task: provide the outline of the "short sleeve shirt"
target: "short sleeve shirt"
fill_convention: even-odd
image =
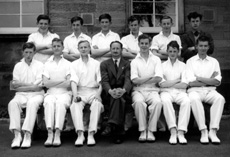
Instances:
[[[54,56],[51,56],[47,61],[45,64],[43,74],[46,77],[51,80],[62,80],[64,81],[69,74],[70,76],[71,69],[70,71],[71,65],[71,63],[65,59],[63,58],[57,63],[53,60],[54,58]],[[58,88],[52,87],[48,89],[47,93],[50,94],[62,94],[68,92],[68,89],[62,88]]]
[[[80,34],[79,37],[76,37],[74,33],[70,34],[72,35],[67,36],[64,40],[64,48],[63,52],[72,53],[76,54],[80,56],[80,53],[78,49],[78,45],[79,41],[86,40],[91,44],[91,38],[85,34],[83,33]]]
[[[52,43],[52,40],[55,38],[59,38],[59,36],[55,33],[50,33],[49,30],[47,34],[43,36],[41,33],[37,31],[38,32],[33,33],[29,35],[27,43],[28,42],[32,42],[34,43],[36,47],[41,46],[47,46],[51,47]],[[36,53],[34,57],[34,59],[35,59],[44,63],[47,61],[47,60],[51,55]]]

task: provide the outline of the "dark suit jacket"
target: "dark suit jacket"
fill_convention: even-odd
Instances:
[[[117,74],[116,72],[114,63],[112,59],[108,59],[108,60],[102,62],[100,66],[101,73],[102,79],[101,83],[104,90],[105,90],[106,94],[108,94],[109,89],[118,88],[125,88],[127,93],[130,93],[132,86],[130,78],[130,62],[122,58],[121,58]]]
[[[198,53],[197,52],[196,50],[192,51],[188,50],[188,47],[192,47],[196,45],[195,40],[195,39],[194,35],[192,31],[191,31],[187,32],[188,33],[182,35],[181,37],[182,47],[181,57],[185,59],[184,60],[185,64],[187,60]],[[207,53],[209,55],[211,55],[213,53],[214,49],[214,44],[212,36],[208,33],[201,31],[200,32],[200,36],[204,35],[209,37],[210,39],[210,47]]]

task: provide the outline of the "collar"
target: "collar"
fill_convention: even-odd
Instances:
[[[49,30],[48,31],[44,36],[49,36],[51,33]],[[38,29],[37,32],[38,33],[41,35],[42,35],[39,31]]]
[[[168,58],[167,62],[171,64],[172,66],[172,63],[169,57]],[[179,61],[177,58],[174,64],[177,64]]]
[[[194,55],[195,59],[196,60],[203,60],[199,57],[198,53],[195,57]],[[208,54],[204,60],[206,60],[210,61],[210,56],[209,58]]]
[[[141,35],[143,34],[143,33],[139,31],[138,33],[138,37],[137,38]],[[135,37],[130,31],[130,35],[135,38]]]
[[[73,38],[77,38],[74,33],[74,31],[70,36]],[[83,37],[84,34],[81,32],[79,36],[78,37],[78,38]]]
[[[99,36],[105,36],[102,32],[101,30],[99,33]],[[111,34],[112,32],[110,29],[109,31],[106,35],[106,36]]]
[[[90,54],[88,54],[88,61],[87,64],[92,58],[90,56]],[[81,55],[80,54],[80,58],[79,58],[81,62],[85,63],[82,59]]]
[[[162,30],[159,34],[162,36],[166,37],[163,33],[163,32]],[[173,31],[171,29],[170,35],[167,37],[170,37],[173,33]]]
[[[54,61],[54,55],[50,56],[52,57],[49,57],[47,61],[52,61],[50,62]],[[60,62],[63,58],[63,55],[61,55],[61,57]]]
[[[114,63],[116,59],[117,61],[117,65],[121,64],[120,63],[121,57],[117,59],[112,58],[112,59]]]
[[[28,66],[30,66],[34,63],[34,59],[33,58],[30,65],[29,65],[25,62],[25,58],[22,58],[21,61],[22,62]]]
[[[143,58],[140,54],[140,52],[139,52],[136,57],[137,58]],[[153,55],[151,51],[149,51],[149,55],[148,58],[152,57]]]

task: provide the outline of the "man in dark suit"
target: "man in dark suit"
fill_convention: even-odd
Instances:
[[[196,41],[197,40],[199,36],[203,36],[204,35],[209,37],[210,39],[210,48],[207,53],[209,55],[211,55],[213,53],[214,49],[214,44],[212,36],[208,33],[201,30],[200,27],[201,22],[202,18],[202,15],[196,12],[192,12],[187,16],[192,30],[181,36],[182,46],[182,50],[181,57],[185,58],[184,59],[185,64],[187,60],[192,57],[196,55],[197,54],[197,50],[195,49]]]
[[[132,86],[130,78],[130,62],[122,58],[122,51],[123,47],[122,45],[119,41],[115,41],[110,44],[110,49],[112,57],[112,58],[102,62],[100,67],[101,71],[102,81],[102,87],[106,94],[105,96],[109,99],[107,103],[104,105],[109,105],[108,108],[108,121],[107,125],[105,129],[102,133],[102,135],[107,136],[111,134],[112,132],[114,135],[114,143],[118,143],[118,144],[123,142],[124,129],[125,115],[126,111],[131,108],[131,98],[130,93]]]

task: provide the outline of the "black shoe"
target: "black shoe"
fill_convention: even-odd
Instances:
[[[112,129],[110,125],[107,125],[105,129],[101,134],[103,136],[110,136],[112,131]]]

